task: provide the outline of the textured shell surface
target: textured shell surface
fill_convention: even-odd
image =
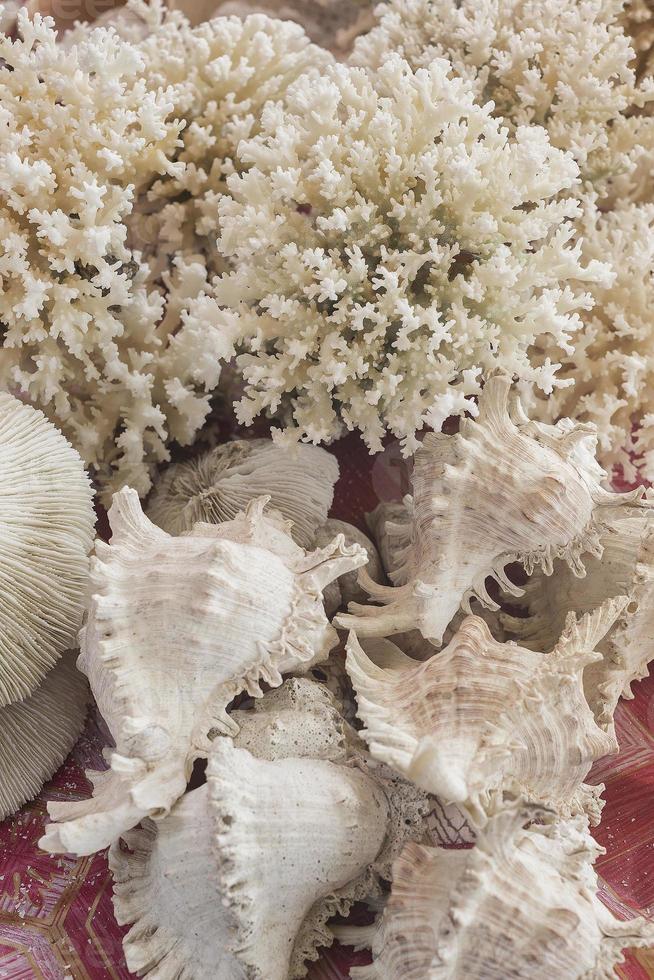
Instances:
[[[272,507],[293,524],[291,534],[303,548],[311,545],[317,528],[326,522],[339,472],[337,460],[321,447],[302,445],[287,450],[278,446],[270,439],[259,438],[225,443],[188,462],[174,464],[167,469],[157,483],[148,503],[146,513],[153,522],[171,534],[180,534],[190,531],[196,522],[220,523],[234,519],[252,500],[264,495],[270,496]]]
[[[75,667],[75,652],[66,652],[32,694],[26,700],[0,707],[0,819],[3,819],[37,794],[43,785],[57,770],[73,747],[83,727],[90,698],[86,679]]]
[[[372,942],[374,960],[371,966],[351,969],[352,980],[505,980],[508,976],[526,980],[610,980],[625,947],[650,945],[654,938],[654,925],[642,919],[620,921],[599,901],[593,862],[602,849],[593,842],[583,818],[523,827],[529,816],[513,808],[492,818],[472,850],[450,850],[409,843],[395,864],[391,895]]]
[[[348,737],[347,726],[336,705],[334,697],[324,685],[300,677],[287,679],[282,686],[268,692],[260,699],[256,700],[250,710],[236,710],[230,713],[230,720],[238,726],[238,732],[233,738],[234,746],[247,750],[258,758],[272,760],[289,757],[321,759],[336,762],[346,761],[348,753],[347,743]]]
[[[413,496],[407,503],[410,523],[405,522],[403,539],[399,523],[394,530],[395,545],[402,548],[402,564],[390,572],[395,587],[379,585],[362,571],[359,579],[378,606],[351,604],[350,613],[337,616],[337,626],[354,629],[361,635],[383,636],[418,628],[426,638],[438,643],[461,604],[468,609],[473,595],[492,609],[497,606],[486,591],[486,578],[493,577],[513,595],[520,592],[506,577],[505,566],[519,560],[530,570],[539,565],[550,575],[554,558],[563,558],[577,575],[583,575],[582,554],[600,554],[598,531],[607,510],[636,501],[640,493],[616,494],[603,489],[599,482],[606,476],[594,459],[596,437],[593,427],[564,420],[553,426],[529,421],[512,391],[510,379],[498,374],[487,381],[479,401],[478,418],[463,420],[457,434],[428,433],[415,456],[412,478]]]
[[[138,823],[143,816],[161,817],[184,791],[195,758],[207,753],[212,733],[236,730],[224,709],[241,690],[261,697],[261,683],[279,687],[284,672],[303,671],[325,659],[338,638],[323,612],[322,590],[330,580],[367,560],[359,547],[345,548],[341,537],[322,549],[308,553],[292,541],[286,524],[274,512],[264,515],[267,498],[257,499],[232,521],[217,525],[197,524],[192,533],[177,538],[154,526],[142,512],[136,491],[126,489],[116,494],[109,514],[113,535],[110,544],[97,543],[92,573],[92,595],[87,621],[81,633],[80,667],[89,678],[94,696],[115,742],[110,771],[92,775],[95,785],[92,800],[49,806],[52,820],[41,843],[46,850],[90,853],[111,843],[120,833]]]
[[[384,576],[380,558],[373,542],[361,531],[353,525],[343,521],[330,518],[317,530],[311,542],[313,548],[323,547],[338,534],[342,534],[346,543],[350,545],[356,543],[365,550],[368,558],[367,572],[377,582]],[[325,608],[328,616],[332,615],[340,608],[351,602],[366,602],[367,594],[358,583],[358,572],[354,570],[345,574],[326,588],[324,594]]]
[[[526,616],[522,617],[501,613],[501,620],[508,633],[531,649],[549,650],[555,645],[569,613],[583,614],[598,608],[609,598],[624,594],[630,599],[617,621],[597,646],[602,658],[586,667],[584,674],[584,684],[588,700],[600,724],[612,728],[615,708],[620,696],[631,697],[631,683],[646,676],[649,662],[654,656],[652,641],[654,634],[654,509],[650,508],[626,508],[606,514],[606,525],[600,536],[603,551],[601,559],[591,557],[585,560],[586,576],[575,580],[566,564],[557,560],[552,576],[546,578],[538,568],[526,584],[524,597],[516,604],[523,606]],[[652,503],[649,496],[644,503]]]
[[[416,663],[388,640],[373,640],[369,657],[352,633],[348,641],[347,667],[357,696],[358,713],[365,726],[361,734],[372,754],[449,803],[461,804],[475,824],[485,824],[488,809],[498,794],[518,794],[566,813],[575,810],[586,797],[581,786],[594,760],[618,750],[615,737],[598,726],[583,692],[583,670],[598,657],[594,647],[623,609],[623,598],[612,600],[595,613],[576,621],[571,617],[554,651],[545,654],[495,640],[481,618],[468,615],[447,647],[425,662]]]
[[[0,567],[0,705],[6,705],[29,696],[37,687],[65,650],[75,646],[88,589],[89,557],[93,541],[95,521],[92,490],[79,455],[43,414],[6,393],[0,393],[0,530],[3,556]]]
[[[151,978],[186,977],[201,980],[244,980],[251,977],[284,980],[304,975],[306,957],[315,958],[317,947],[333,940],[324,923],[337,911],[345,910],[371,887],[371,867],[385,842],[389,809],[385,793],[375,779],[360,770],[323,760],[290,758],[262,761],[223,736],[216,739],[209,758],[206,785],[183,796],[166,818],[125,835],[130,854],[113,845],[109,859],[116,879],[115,904],[118,921],[133,925],[124,942],[128,966]]]

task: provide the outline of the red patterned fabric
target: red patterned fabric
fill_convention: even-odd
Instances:
[[[79,859],[42,854],[36,845],[44,827],[46,799],[79,799],[90,792],[83,774],[85,768],[102,768],[103,732],[93,718],[68,761],[38,799],[0,826],[0,979],[5,980],[121,980],[130,976],[123,959],[121,942],[123,933],[113,919],[110,878],[104,854]],[[593,770],[593,781],[606,783],[604,821],[593,833],[608,852],[598,861],[602,899],[618,916],[654,915],[654,676],[635,685],[635,698],[618,706],[616,718],[621,750],[619,756],[604,760]],[[348,437],[335,447],[342,473],[332,514],[364,526],[363,515],[379,499],[397,498],[407,491],[407,477],[395,446],[372,462],[355,437]],[[367,962],[366,956],[335,946],[310,970],[310,980],[345,980],[352,964]],[[463,846],[470,838],[456,811],[437,809],[429,825],[433,840],[447,846]],[[630,980],[654,979],[654,950],[631,953],[617,975]]]

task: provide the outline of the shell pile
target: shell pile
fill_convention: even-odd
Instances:
[[[553,427],[529,421],[504,375],[487,380],[476,417],[465,420],[455,435],[428,434],[414,458],[411,498],[381,502],[368,521],[373,536],[328,517],[339,467],[322,448],[283,450],[265,439],[229,443],[165,471],[143,511],[136,492],[124,488],[112,498],[110,543],[97,541],[79,662],[113,738],[106,771],[90,774],[94,792],[88,801],[51,804],[44,849],[86,855],[108,846],[118,922],[128,927],[124,945],[128,967],[141,977],[198,980],[296,980],[332,939],[371,949],[371,964],[351,971],[360,980],[403,980],[609,977],[625,946],[654,944],[654,925],[638,918],[622,923],[598,900],[594,861],[600,852],[588,829],[601,818],[601,789],[586,782],[593,762],[618,750],[613,721],[616,703],[647,670],[653,608],[654,504],[644,493],[614,494],[596,460],[593,428],[564,420]],[[458,807],[475,839],[474,847],[454,851],[435,845],[428,817],[436,805]],[[377,917],[369,927],[348,925],[347,916],[359,901],[367,901]]]

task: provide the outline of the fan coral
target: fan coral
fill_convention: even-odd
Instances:
[[[556,384],[557,363],[531,364],[529,349],[537,336],[548,335],[553,347],[567,351],[580,324],[579,311],[591,303],[579,283],[605,279],[601,262],[582,263],[579,245],[570,245],[579,204],[564,194],[577,180],[577,168],[570,156],[551,146],[542,127],[519,127],[512,139],[486,108],[475,104],[473,88],[451,75],[444,59],[414,73],[402,59],[389,57],[374,78],[362,70],[335,64],[310,86],[304,78],[291,86],[285,101],[265,106],[259,134],[238,144],[238,162],[249,171],[228,177],[229,194],[218,198],[219,248],[235,268],[217,279],[214,296],[222,307],[218,322],[226,332],[239,332],[248,350],[238,361],[247,386],[236,411],[245,423],[262,411],[279,412],[288,427],[284,439],[332,440],[346,428],[359,428],[374,452],[388,430],[401,440],[406,454],[417,448],[416,430],[428,424],[437,429],[450,414],[466,412],[479,388],[479,375],[499,364],[548,393]]]
[[[357,41],[352,62],[373,67],[382,66],[391,52],[400,52],[413,67],[425,67],[438,57],[448,57],[457,73],[470,81],[481,104],[492,100],[494,113],[513,129],[530,124],[545,125],[553,145],[572,152],[584,179],[607,192],[613,179],[631,174],[646,154],[651,167],[654,148],[654,121],[639,112],[654,96],[654,82],[647,78],[638,81],[632,65],[635,54],[621,24],[623,0],[558,0],[548,5],[546,17],[540,0],[464,0],[394,0],[377,8],[378,26]],[[629,187],[628,179],[620,182],[623,193]]]
[[[204,199],[220,187],[236,142],[253,129],[256,107],[275,95],[315,57],[300,27],[259,17],[221,19],[192,30],[180,14],[164,16],[162,3],[134,5],[146,18],[151,33],[137,44],[121,39],[112,30],[80,28],[67,46],[57,45],[51,19],[18,15],[19,39],[0,38],[0,57],[7,68],[0,76],[0,319],[4,328],[0,365],[5,382],[20,389],[53,419],[75,445],[104,488],[132,485],[143,495],[150,487],[153,465],[168,458],[169,440],[191,441],[209,411],[209,398],[218,381],[221,361],[232,355],[232,334],[213,328],[214,304],[208,297],[207,267],[194,232]],[[161,262],[153,261],[153,241],[159,246]],[[211,226],[198,228],[210,243]],[[194,203],[175,201],[192,195]]]

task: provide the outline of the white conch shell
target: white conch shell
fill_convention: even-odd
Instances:
[[[527,619],[501,613],[502,625],[520,642],[533,649],[547,650],[553,647],[569,612],[580,614],[592,611],[610,598],[624,593],[630,599],[618,620],[597,646],[603,658],[589,665],[584,672],[584,685],[587,697],[599,723],[607,727],[612,727],[614,711],[620,696],[631,697],[631,683],[647,675],[648,664],[654,657],[654,509],[624,508],[607,516],[605,529],[600,538],[603,549],[602,559],[590,558],[586,560],[586,576],[580,580],[573,579],[568,567],[557,561],[552,577],[546,578],[538,569],[524,587],[525,597],[519,602],[528,612]]]
[[[617,598],[577,623],[572,616],[558,644],[550,654],[537,653],[510,643],[498,643],[480,617],[468,616],[448,646],[423,664],[411,660],[389,641],[376,641],[371,651],[377,665],[365,654],[353,633],[348,640],[347,668],[356,692],[359,716],[366,727],[361,733],[374,757],[388,764],[446,802],[462,804],[474,822],[483,824],[490,794],[496,791],[520,794],[565,813],[576,807],[575,797],[594,760],[618,750],[616,739],[597,725],[583,693],[583,668],[599,656],[592,651],[619,614],[625,600]]]
[[[582,818],[523,829],[528,815],[515,808],[496,815],[481,834],[474,849],[449,850],[410,843],[395,863],[392,892],[372,943],[374,958],[372,966],[351,969],[352,980],[507,980],[609,980],[625,946],[647,946],[654,942],[654,924],[639,918],[621,922],[599,901],[593,860],[604,851],[592,839]]]
[[[498,374],[488,380],[480,398],[478,419],[464,419],[457,435],[427,433],[414,461],[411,536],[402,567],[391,574],[397,587],[378,586],[362,571],[358,578],[374,600],[385,604],[380,607],[351,604],[351,615],[338,615],[336,625],[367,635],[381,636],[417,628],[429,639],[440,644],[444,631],[462,604],[467,608],[473,595],[491,608],[497,607],[486,591],[485,581],[490,575],[512,594],[521,594],[506,576],[505,565],[520,560],[529,570],[540,564],[549,575],[554,557],[564,558],[578,575],[583,575],[582,553],[599,554],[597,506],[615,507],[633,501],[639,494],[613,494],[601,488],[600,481],[606,476],[593,457],[596,438],[593,427],[564,420],[553,426],[528,421],[517,398],[511,400],[511,380]]]
[[[372,512],[366,515],[366,520],[371,531],[379,552],[385,573],[391,582],[397,584],[402,575],[402,569],[407,558],[407,553],[411,546],[412,524],[412,498],[408,496],[402,501],[381,501]]]
[[[65,650],[75,646],[86,597],[89,567],[89,554],[93,543],[95,519],[92,490],[79,455],[43,414],[5,393],[0,393],[0,533],[2,543],[0,568],[0,706],[28,697],[34,691]]]
[[[98,541],[92,575],[93,592],[87,622],[81,633],[80,667],[88,675],[96,701],[115,741],[109,773],[93,774],[94,796],[90,801],[50,805],[53,820],[40,844],[47,850],[86,854],[101,849],[146,815],[160,818],[183,793],[195,758],[207,752],[212,730],[234,730],[224,709],[241,690],[260,697],[260,682],[280,686],[283,672],[304,670],[326,658],[338,635],[325,619],[321,591],[330,580],[366,561],[365,553],[356,546],[346,550],[340,537],[322,550],[308,553],[293,542],[284,523],[273,514],[264,517],[265,497],[253,502],[233,521],[217,525],[198,524],[190,535],[174,537],[154,526],[142,512],[136,491],[125,489],[115,495],[109,515],[113,533],[110,546]]]
[[[68,651],[48,673],[37,689],[26,700],[0,708],[0,820],[4,818],[38,793],[46,780],[50,778],[64,761],[81,732],[87,711],[89,696],[88,686],[84,677],[75,666],[75,654]]]
[[[373,543],[364,533],[351,524],[335,519],[328,519],[316,532],[311,543],[312,548],[323,547],[338,534],[342,534],[347,546],[356,543],[366,551],[368,557],[367,572],[377,582],[383,577],[383,571],[379,556]],[[333,615],[338,609],[352,601],[365,602],[366,594],[358,583],[357,570],[345,574],[326,588],[324,594],[325,609],[328,616]]]
[[[151,978],[187,977],[191,980],[286,980],[304,975],[306,958],[315,958],[315,948],[333,939],[325,925],[329,917],[365,895],[373,879],[372,868],[386,838],[389,806],[381,786],[364,772],[322,760],[298,759],[259,760],[224,737],[217,738],[209,757],[206,785],[184,796],[165,819],[125,835],[132,855],[113,847],[109,859],[116,881],[114,902],[119,923],[135,923],[124,941],[128,968]]]
[[[190,530],[197,522],[218,523],[234,519],[253,500],[264,495],[271,497],[271,506],[294,525],[291,532],[295,540],[304,547],[310,547],[317,528],[324,523],[332,503],[334,488],[339,472],[337,460],[322,448],[301,444],[287,451],[268,439],[258,438],[225,443],[190,461],[170,466],[158,481],[148,503],[146,513],[153,522],[171,534],[181,534]]]

